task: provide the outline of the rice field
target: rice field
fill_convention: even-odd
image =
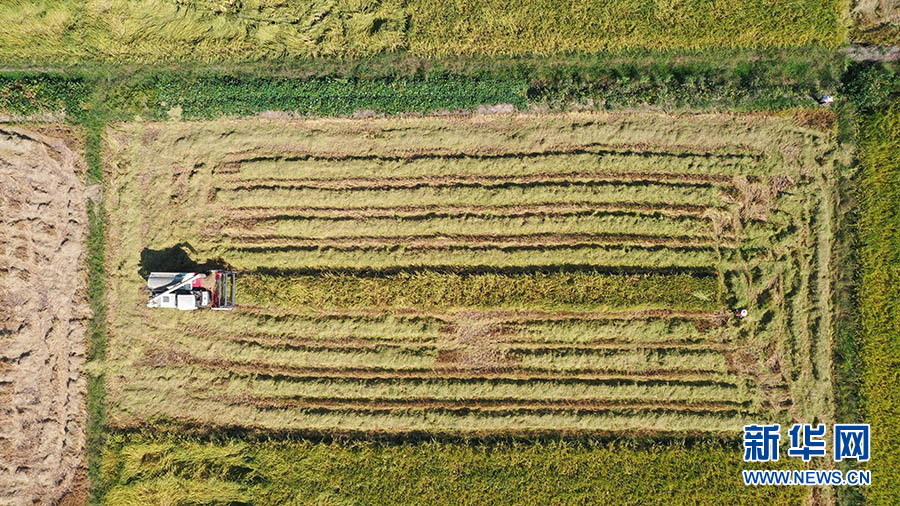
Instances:
[[[654,445],[639,449],[626,445],[610,446],[564,442],[536,442],[529,444],[449,444],[431,441],[415,445],[386,445],[359,441],[343,444],[285,441],[253,442],[241,441],[203,442],[172,436],[151,436],[133,433],[112,435],[103,459],[103,469],[116,483],[106,494],[104,505],[161,504],[365,504],[374,505],[459,503],[481,505],[502,503],[515,504],[593,504],[601,497],[615,504],[643,501],[649,504],[722,504],[729,502],[745,505],[799,504],[812,495],[806,487],[746,487],[738,480],[742,464],[738,450],[713,442],[690,447],[678,444]],[[783,459],[766,467],[787,468],[792,462]]]
[[[849,3],[838,0],[800,0],[788,3],[765,0],[684,2],[635,0],[600,2],[594,0],[532,1],[514,6],[495,0],[107,0],[6,0],[0,4],[0,60],[42,64],[100,62],[122,63],[264,61],[322,57],[362,57],[405,50],[417,57],[452,55],[544,54],[639,49],[783,48],[820,45],[834,49],[846,41],[849,13]]]
[[[830,47],[839,46],[846,37],[847,3],[839,1],[806,0],[791,2],[721,0],[696,2],[625,0],[606,2],[591,0],[533,0],[510,9],[503,0],[407,0],[407,7],[410,17],[410,26],[407,36],[411,50],[417,53],[446,55],[457,54],[519,54],[524,53],[551,54],[563,51],[594,51],[642,48],[660,49],[726,47],[780,47],[820,44]]]
[[[265,430],[368,433],[529,434],[548,432],[736,435],[744,423],[832,418],[830,259],[835,179],[846,158],[833,133],[810,128],[790,115],[689,115],[572,113],[285,121],[135,122],[113,125],[106,135],[106,184],[109,350],[103,369],[107,384],[108,420],[114,429],[168,422]],[[143,288],[146,271],[192,269],[224,264],[238,270],[238,307],[232,312],[183,312],[146,309]],[[741,321],[730,313],[733,308],[748,308],[749,316]]]

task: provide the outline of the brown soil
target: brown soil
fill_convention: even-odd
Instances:
[[[867,44],[854,44],[844,49],[845,54],[857,61],[880,61],[887,62],[900,60],[900,46],[875,46]],[[882,31],[889,31],[889,27],[884,26],[887,30]],[[897,32],[897,28],[891,31]]]
[[[837,116],[833,110],[825,108],[819,109],[801,109],[793,112],[793,116],[795,123],[802,127],[806,127],[816,129],[826,133],[833,132],[837,124]]]
[[[442,338],[439,344],[440,350],[435,364],[437,368],[456,370],[472,370],[498,372],[512,370],[515,366],[514,360],[502,345],[504,336],[502,330],[490,320],[489,314],[482,311],[470,310],[457,313],[453,332],[447,333],[442,333]]]
[[[0,126],[0,504],[84,502],[85,405],[86,381],[82,373],[85,360],[85,327],[90,313],[86,304],[83,244],[87,229],[85,191],[78,173],[84,170],[82,158],[66,137],[72,133],[62,128],[42,134]]]

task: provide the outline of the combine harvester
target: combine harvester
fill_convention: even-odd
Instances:
[[[217,310],[232,310],[234,306],[236,276],[234,271],[212,270],[208,274],[190,272],[186,273],[154,272],[149,275],[147,282],[147,290],[151,295],[146,307],[153,308],[173,308],[181,310],[192,310],[206,308]]]

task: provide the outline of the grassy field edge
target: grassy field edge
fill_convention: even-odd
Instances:
[[[16,117],[57,120],[62,116],[77,123],[103,109],[110,120],[155,119],[194,119],[251,115],[274,111],[296,115],[354,115],[428,113],[477,109],[482,106],[544,109],[596,108],[601,110],[658,107],[668,110],[730,110],[747,111],[781,109],[814,105],[816,97],[836,91],[847,61],[839,53],[813,46],[793,49],[762,51],[743,50],[611,53],[559,56],[550,59],[497,57],[421,59],[408,55],[394,55],[365,60],[314,60],[285,64],[243,64],[225,69],[213,65],[189,69],[178,66],[136,66],[114,67],[100,64],[53,68],[28,68],[0,73],[0,110]]]
[[[101,147],[104,124],[101,118],[92,115],[83,122],[87,130],[85,152],[88,169],[87,179],[90,184],[101,185],[100,198],[89,202],[88,263],[88,297],[92,315],[89,325],[88,340],[88,360],[100,362],[105,358],[107,343],[107,316],[105,294],[106,273],[105,264],[105,218],[102,199],[103,180]],[[104,482],[100,468],[103,449],[106,443],[107,432],[106,421],[106,396],[104,376],[102,372],[88,371],[88,422],[86,432],[86,444],[89,485],[89,503],[99,504],[104,493]]]

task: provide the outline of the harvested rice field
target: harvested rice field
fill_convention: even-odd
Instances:
[[[833,134],[808,124],[803,113],[772,115],[692,115],[571,113],[449,116],[380,119],[222,120],[211,122],[133,122],[111,125],[105,139],[109,348],[105,362],[108,424],[117,430],[164,423],[290,432],[484,434],[591,433],[737,436],[745,422],[833,419],[831,252],[836,177],[846,159]],[[238,270],[237,308],[231,312],[154,311],[146,308],[145,276],[153,270],[202,270],[222,266]],[[746,319],[734,317],[734,308],[748,308]]]

